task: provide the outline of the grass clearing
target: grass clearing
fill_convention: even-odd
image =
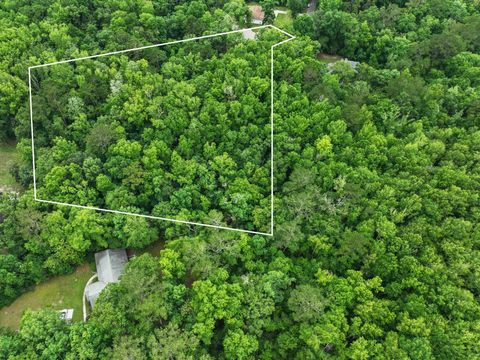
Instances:
[[[60,275],[52,278],[38,285],[32,290],[23,294],[19,297],[10,305],[0,309],[0,326],[9,328],[13,330],[17,330],[20,324],[21,318],[25,310],[29,309],[34,310],[39,310],[45,308],[50,308],[56,310],[60,310],[66,308],[74,308],[73,321],[83,321],[82,306],[82,299],[84,288],[88,280],[94,273],[91,266],[87,262],[76,269],[75,273],[64,275]],[[160,252],[165,246],[165,241],[159,239],[145,248],[132,252],[138,255],[145,253],[149,253],[154,256],[158,257]]]
[[[19,160],[19,156],[16,150],[16,143],[12,142],[4,142],[0,144],[0,188],[4,188],[14,190],[18,190],[19,186],[9,172],[11,164]]]
[[[288,8],[284,7],[278,7],[274,9],[277,10],[286,11],[286,14],[278,14],[275,19],[273,23],[275,26],[281,29],[288,31],[292,31],[293,27],[293,21],[291,12]]]
[[[321,52],[317,54],[317,59],[325,63],[333,63],[342,60],[342,57],[337,55],[333,55]]]
[[[273,9],[276,11],[284,11],[287,13],[285,14],[278,14],[275,18],[273,22],[273,25],[277,26],[277,27],[287,31],[292,31],[293,29],[293,22],[291,10],[284,6],[277,6]],[[254,6],[260,6],[259,2],[254,1],[250,1],[246,3],[249,8],[250,8]],[[254,25],[252,24],[252,26],[256,26]]]
[[[84,264],[76,269],[72,274],[56,276],[38,285],[32,290],[22,295],[10,305],[0,309],[0,326],[6,327],[14,330],[18,329],[22,315],[26,309],[38,310],[44,308],[51,308],[55,310],[60,310],[66,308],[74,308],[73,321],[82,321],[83,317],[82,312],[82,298],[85,284],[93,274],[88,265]]]

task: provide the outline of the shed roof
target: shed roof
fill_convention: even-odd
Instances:
[[[95,254],[95,259],[97,271],[99,282],[109,283],[110,282],[117,282],[124,269],[126,264],[128,261],[127,255],[125,249],[109,249],[102,251]]]
[[[250,40],[254,40],[256,38],[256,34],[253,30],[249,29],[246,29],[242,31],[242,32],[244,39]]]
[[[63,309],[59,311],[60,318],[63,320],[67,321],[67,322],[72,320],[73,319],[73,315],[74,309]]]
[[[334,67],[336,63],[342,62],[348,64],[352,67],[353,70],[357,71],[356,69],[360,62],[349,60],[345,58],[343,58],[343,59],[328,63],[327,66],[328,71],[331,72],[334,70]]]
[[[93,309],[96,300],[101,292],[106,286],[107,285],[103,282],[98,281],[88,285],[85,290],[85,295],[91,306]]]

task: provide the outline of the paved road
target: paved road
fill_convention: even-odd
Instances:
[[[307,8],[307,13],[312,13],[316,10],[317,6],[317,2],[319,1],[316,0],[310,0]]]

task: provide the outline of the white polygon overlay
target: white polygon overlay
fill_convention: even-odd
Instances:
[[[265,25],[256,27],[236,30],[220,33],[185,39],[170,42],[151,45],[100,54],[55,62],[32,66],[28,68],[29,96],[30,121],[31,131],[32,155],[34,200],[39,202],[85,209],[89,209],[99,211],[147,218],[168,221],[177,223],[207,227],[260,235],[273,236],[274,222],[274,194],[273,187],[274,183],[273,168],[274,155],[273,151],[274,147],[273,131],[274,103],[273,97],[274,91],[274,82],[273,78],[274,64],[274,48],[294,39],[294,36],[272,25]],[[127,212],[66,203],[40,199],[37,196],[35,161],[34,130],[33,123],[32,98],[31,73],[31,69],[45,67],[54,65],[107,56],[169,45],[209,38],[247,31],[257,30],[264,28],[272,28],[288,36],[289,38],[271,46],[270,54],[271,66],[270,74],[271,108],[270,120],[271,156],[270,180],[271,190],[270,208],[271,217],[269,233],[247,230],[188,221]]]

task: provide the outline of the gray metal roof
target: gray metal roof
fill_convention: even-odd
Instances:
[[[327,68],[329,73],[330,73],[333,71],[334,67],[335,64],[339,62],[343,62],[348,64],[356,71],[357,66],[361,63],[360,62],[349,60],[345,58],[327,64]]]
[[[88,285],[85,290],[85,295],[91,306],[93,309],[96,300],[101,292],[106,286],[106,283],[102,282],[95,282],[93,283]]]
[[[125,249],[108,249],[103,251],[102,251],[95,254],[95,259],[97,271],[99,282],[103,282],[106,284],[110,282],[117,282],[124,269],[126,264],[128,261],[127,255]]]

